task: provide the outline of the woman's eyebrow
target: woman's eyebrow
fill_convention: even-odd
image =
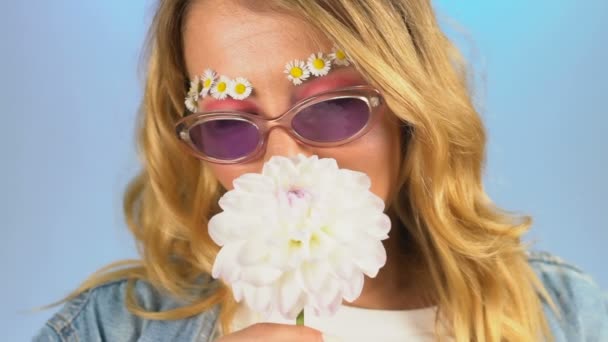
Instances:
[[[310,97],[323,92],[344,87],[365,84],[365,82],[358,73],[353,72],[353,70],[345,69],[340,69],[331,72],[324,76],[309,79],[302,84],[296,87],[292,93],[292,104],[305,98]],[[259,113],[259,107],[256,100],[250,99],[237,100],[228,98],[221,100],[209,97],[200,103],[200,109],[204,111],[222,110],[239,111],[251,113]]]
[[[337,71],[331,72],[328,75],[316,78],[306,81],[301,85],[297,86],[292,95],[292,101],[295,102],[308,97],[327,91],[344,87],[365,84],[365,81],[358,74],[348,70],[344,69],[341,73]]]
[[[207,101],[203,101],[201,104],[201,108],[205,111],[222,110],[239,111],[251,113],[258,113],[259,111],[258,105],[254,102],[246,99],[241,100],[237,100],[228,98],[221,100],[211,98]]]

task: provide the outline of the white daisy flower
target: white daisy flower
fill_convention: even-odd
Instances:
[[[221,100],[225,99],[228,95],[229,87],[229,85],[231,81],[227,76],[221,75],[217,81],[213,84],[210,90],[211,95],[215,98]]]
[[[307,63],[307,67],[311,73],[315,76],[322,76],[327,75],[331,67],[331,61],[326,56],[325,57],[321,51],[316,54],[312,54],[308,59]]]
[[[190,87],[188,91],[188,96],[192,96],[194,100],[198,100],[200,91],[201,91],[202,87],[201,81],[199,77],[195,76],[190,82]]]
[[[207,96],[213,84],[217,77],[217,76],[216,72],[211,69],[207,68],[209,69],[206,69],[201,77],[201,84],[202,88],[200,92],[200,96],[204,98],[205,97]]]
[[[245,99],[250,95],[252,91],[252,87],[250,82],[246,79],[242,77],[238,77],[229,83],[229,95],[233,98],[239,100]]]
[[[193,80],[190,81],[190,86],[184,101],[186,108],[190,111],[195,113],[198,109],[198,104],[199,94],[202,87],[201,81],[199,77],[195,76]]]
[[[194,97],[189,95],[185,99],[185,105],[186,107],[189,111],[194,113],[195,112],[198,110],[198,102]]]
[[[212,269],[212,276],[223,280],[231,286],[236,301],[244,301],[250,308],[267,316],[273,311],[278,311],[287,319],[294,319],[304,309],[313,311],[315,315],[333,315],[344,300],[351,302],[360,296],[365,275],[374,278],[386,261],[386,252],[381,241],[388,238],[391,222],[384,212],[385,205],[383,200],[370,191],[371,181],[365,173],[339,168],[335,159],[299,155],[292,157],[274,156],[264,165],[261,173],[245,173],[233,181],[234,188],[220,197],[219,206],[224,210],[211,218],[208,225],[209,236],[221,247]]]
[[[332,49],[332,51],[329,55],[334,65],[349,66],[350,62],[347,57],[344,51],[338,47],[334,45]]]
[[[370,103],[372,107],[377,107],[380,103],[380,99],[378,97],[374,96],[370,98]]]
[[[304,81],[309,78],[310,72],[306,66],[303,60],[294,60],[287,63],[285,67],[284,73],[287,74],[287,78],[292,81],[294,85],[300,85]]]

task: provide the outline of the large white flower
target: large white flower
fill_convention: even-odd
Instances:
[[[212,217],[208,227],[210,236],[221,248],[213,265],[212,276],[223,280],[232,286],[233,294],[239,303],[242,299],[252,309],[266,316],[276,309],[287,319],[294,319],[303,308],[312,309],[315,315],[334,314],[344,300],[352,302],[361,294],[365,274],[374,278],[386,261],[386,253],[381,240],[388,238],[391,222],[384,212],[385,202],[369,190],[371,182],[366,173],[338,168],[336,160],[329,158],[307,157],[300,154],[292,157],[273,156],[263,167],[262,173],[246,173],[233,181],[234,188],[220,197],[219,204],[223,211]]]

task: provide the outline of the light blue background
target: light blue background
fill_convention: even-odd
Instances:
[[[1,256],[2,278],[0,321],[3,341],[27,341],[51,314],[53,310],[29,316],[18,311],[56,300],[75,287],[93,271],[114,260],[136,256],[134,245],[122,220],[121,199],[123,188],[137,170],[134,142],[134,116],[141,94],[141,82],[136,71],[145,30],[154,6],[150,0],[110,1],[4,1],[0,6],[0,103],[3,107],[0,128],[0,154],[4,156],[0,170],[0,211],[3,219]],[[479,102],[490,136],[486,185],[493,199],[505,208],[532,214],[537,221],[527,239],[537,240],[537,247],[548,250],[576,264],[593,275],[603,288],[608,289],[608,249],[604,244],[608,237],[607,203],[608,182],[604,176],[608,172],[606,91],[608,49],[605,43],[608,32],[608,4],[605,0],[567,1],[438,1],[442,14],[451,17],[465,27],[475,44],[476,53],[465,39],[457,39],[478,70]]]

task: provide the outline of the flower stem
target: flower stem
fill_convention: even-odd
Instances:
[[[304,309],[302,309],[300,313],[298,315],[296,319],[296,325],[304,325]]]

